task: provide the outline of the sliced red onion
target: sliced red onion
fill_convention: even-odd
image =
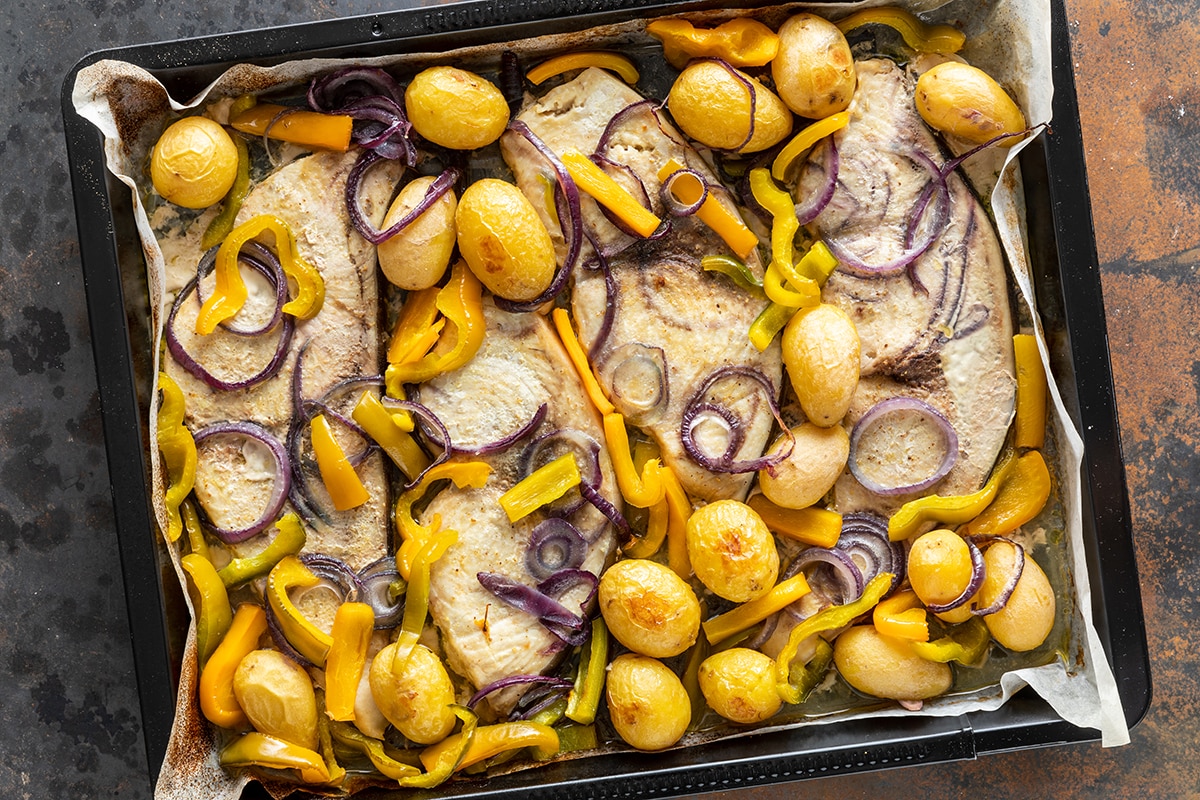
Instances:
[[[452,449],[455,453],[479,456],[506,450],[527,437],[539,428],[544,421],[548,412],[548,407],[547,403],[542,403],[529,420],[521,424],[517,429],[498,440],[475,447],[465,447],[458,445],[453,445]]]
[[[334,113],[351,116],[356,122],[352,132],[352,140],[360,146],[373,152],[377,155],[390,160],[399,160],[409,167],[415,167],[417,159],[416,150],[409,137],[412,127],[406,117],[402,106],[390,98],[382,95],[357,98],[336,109]]]
[[[789,579],[807,568],[817,565],[828,565],[837,581],[841,596],[839,604],[844,604],[852,602],[861,596],[864,586],[864,576],[852,558],[844,550],[810,547],[798,553],[779,580]]]
[[[519,58],[513,50],[506,50],[501,53],[501,59],[499,77],[499,86],[512,115],[516,115],[524,101],[524,75]]]
[[[540,435],[526,446],[518,461],[518,475],[522,479],[559,457],[568,453],[574,454],[576,462],[582,471],[581,484],[598,488],[602,477],[598,459],[601,445],[592,437],[583,431],[572,428],[563,428]],[[555,501],[543,507],[543,511],[554,516],[566,517],[574,513],[584,503],[580,492],[572,489]]]
[[[682,217],[690,216],[696,214],[709,196],[709,184],[698,170],[687,168],[682,168],[670,174],[660,185],[660,199],[671,216]],[[673,189],[675,183],[685,176],[693,178],[699,182],[702,189],[701,195],[695,202],[688,204],[681,202],[675,195]]]
[[[318,667],[298,651],[288,640],[270,603],[263,603],[265,611],[269,635],[276,649],[305,669]]]
[[[558,689],[568,689],[573,688],[573,681],[563,678],[534,674],[512,675],[485,685],[473,694],[467,702],[467,707],[473,709],[483,698],[492,693],[512,686],[532,684],[547,684]]]
[[[619,128],[632,116],[643,111],[651,111],[661,131],[678,144],[685,145],[665,129],[658,113],[661,105],[657,100],[646,99],[627,105],[611,117],[598,140],[595,150],[597,154],[607,157],[611,138],[614,132]]]
[[[455,185],[461,176],[460,171],[452,167],[443,171],[428,188],[419,203],[403,217],[385,230],[381,231],[375,228],[362,214],[359,195],[365,175],[371,166],[382,160],[383,156],[372,150],[364,150],[359,156],[348,175],[345,190],[346,204],[351,221],[356,230],[368,241],[377,245],[393,237],[417,219]]]
[[[596,363],[606,344],[615,320],[617,305],[617,285],[607,255],[591,235],[587,234],[588,240],[592,247],[596,257],[596,268],[601,270],[605,284],[605,308],[600,328],[588,352],[589,363]],[[585,264],[585,268],[592,268]]]
[[[420,424],[421,429],[427,433],[434,431],[439,441],[435,442],[441,449],[440,453],[432,459],[429,465],[404,486],[405,490],[413,487],[420,481],[429,470],[449,460],[454,451],[453,445],[448,430],[442,421],[427,407],[417,402],[409,400],[401,400],[386,396],[379,399],[384,408],[405,410],[416,416]]]
[[[570,688],[560,688],[556,686],[542,687],[535,687],[525,693],[509,715],[509,720],[530,720],[539,713],[552,705],[565,695],[573,685],[572,681]]]
[[[1039,124],[1021,131],[1001,134],[975,147],[960,155],[943,165],[940,170],[943,177],[947,176],[968,159],[981,151],[994,146],[1005,139],[1024,136],[1035,132],[1042,128],[1048,127],[1048,123],[1039,123]]]
[[[941,614],[958,608],[968,602],[978,591],[982,585],[984,577],[984,562],[982,554],[974,542],[967,538],[965,540],[971,558],[972,566],[972,572],[970,580],[960,595],[950,602],[942,604],[927,604],[926,608],[932,613]],[[979,614],[978,610],[971,613]]]
[[[633,535],[632,527],[617,507],[600,494],[599,490],[585,483],[580,483],[579,490],[582,497],[602,514],[627,538]]]
[[[250,421],[213,424],[195,433],[194,439],[197,446],[214,437],[230,436],[251,439],[265,446],[274,461],[274,481],[272,492],[260,517],[247,527],[232,530],[219,527],[209,523],[210,530],[226,544],[236,544],[244,541],[263,531],[277,520],[287,499],[291,486],[291,471],[288,456],[283,444],[262,426]]]
[[[363,584],[357,573],[344,561],[333,556],[317,553],[305,553],[298,559],[322,582],[303,591],[312,591],[324,586],[335,592],[342,602],[356,602],[363,595]]]
[[[272,330],[281,321],[283,314],[282,310],[287,301],[288,284],[278,257],[274,252],[255,241],[249,241],[242,245],[238,258],[239,263],[246,263],[270,282],[276,293],[275,304],[271,315],[266,322],[257,327],[251,328],[238,327],[235,322],[236,317],[219,323],[221,327],[230,332],[242,336],[250,337],[262,335]],[[202,290],[204,280],[212,271],[215,265],[216,256],[220,246],[212,248],[204,254],[197,268],[198,283],[196,290],[198,300],[202,306],[206,299]]]
[[[331,111],[354,99],[375,96],[384,96],[399,104],[403,103],[404,93],[402,88],[391,75],[382,69],[374,67],[353,66],[340,69],[311,81],[307,91],[307,100],[310,107],[319,111]]]
[[[607,377],[613,395],[619,398],[629,417],[633,418],[669,404],[669,389],[665,355],[662,348],[637,342],[630,342],[619,347],[606,356],[599,366],[602,375]]]
[[[864,582],[868,582],[880,573],[889,573],[894,576],[890,592],[898,586],[906,572],[903,543],[889,541],[886,519],[871,512],[854,512],[843,515],[842,529],[835,547],[850,556],[862,573]]]
[[[889,496],[921,491],[934,485],[945,477],[957,462],[958,454],[958,437],[953,427],[946,417],[926,402],[913,397],[892,397],[879,402],[867,411],[856,423],[851,433],[848,466],[854,477],[868,490],[878,495]],[[931,422],[944,441],[945,455],[935,470],[927,476],[919,477],[911,482],[894,485],[884,485],[866,475],[858,461],[858,451],[863,436],[882,419],[892,413],[914,412]]]
[[[1003,541],[1013,546],[1015,550],[1012,574],[991,605],[982,609],[975,609],[971,612],[977,616],[984,616],[996,613],[1006,606],[1021,577],[1024,568],[1025,558],[1024,548],[1019,544],[1011,539],[1001,536],[973,536],[965,538],[969,547],[976,547],[993,544],[997,541]],[[983,566],[979,570],[981,574],[980,583],[982,583]],[[980,562],[982,566],[982,556]]]
[[[361,586],[361,599],[372,607],[375,617],[375,630],[394,628],[401,623],[405,605],[402,599],[393,599],[391,595],[391,586],[401,578],[395,566],[395,559],[390,556],[384,556],[359,571],[358,576]]]
[[[545,579],[565,569],[578,569],[583,563],[588,551],[588,544],[575,526],[563,519],[551,517],[542,521],[531,530],[529,546],[526,551],[525,563],[530,574],[539,579]]]
[[[568,644],[574,645],[586,640],[586,617],[570,611],[539,588],[534,588],[497,573],[479,572],[477,578],[481,585],[504,603],[518,610],[533,616],[556,637]]]
[[[834,139],[831,135],[825,139],[829,152],[823,163],[823,179],[819,190],[808,196],[804,202],[795,204],[795,211],[800,225],[806,225],[813,221],[825,208],[833,197],[837,182],[840,165],[839,153]]]
[[[755,368],[743,366],[724,366],[713,372],[705,381],[685,406],[682,417],[681,442],[685,450],[694,461],[712,472],[735,474],[753,472],[779,464],[790,456],[794,445],[794,437],[781,416],[775,388],[771,380]],[[749,378],[761,386],[772,414],[790,441],[790,445],[774,455],[734,461],[735,448],[727,448],[721,457],[714,458],[701,451],[694,438],[694,430],[702,413],[716,413],[727,421],[736,417],[731,410],[719,411],[720,404],[704,401],[706,394],[720,381],[732,377]],[[740,429],[741,421],[736,424],[729,423],[734,430]]]

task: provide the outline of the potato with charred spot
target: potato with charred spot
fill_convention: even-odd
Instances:
[[[393,643],[382,649],[372,661],[369,678],[372,695],[383,716],[406,737],[417,744],[432,744],[442,740],[451,732],[457,719],[451,707],[455,700],[454,687],[440,658],[426,647],[419,644],[413,647],[406,663],[393,664],[397,645]]]
[[[668,567],[646,559],[626,559],[618,562],[603,573],[598,590],[598,600],[601,613],[610,631],[623,645],[636,652],[656,658],[666,658],[680,654],[695,642],[699,631],[700,619],[699,603],[691,587]]]
[[[708,705],[721,716],[734,722],[748,724],[759,722],[774,715],[781,707],[782,701],[776,687],[775,660],[758,651],[742,647],[736,647],[714,653],[701,664],[699,671],[699,685]]]
[[[986,73],[976,67],[956,61],[947,61],[931,68],[920,76],[916,85],[915,101],[918,111],[925,122],[938,131],[958,137],[974,144],[983,144],[1001,135],[1021,132],[1026,126],[1025,118],[1019,107],[1002,87]],[[1014,136],[997,142],[1001,147],[1008,147],[1020,140]]]
[[[511,301],[523,302],[535,299],[548,288],[555,275],[556,259],[551,237],[531,203],[516,186],[500,179],[484,178],[473,183],[463,192],[455,212],[455,222],[460,253],[475,276],[494,294]]]
[[[845,37],[835,24],[813,14],[801,13],[791,17],[779,28],[780,45],[778,54],[772,63],[772,74],[780,98],[796,114],[811,119],[819,119],[846,109],[852,98],[857,83],[853,57]]]
[[[736,500],[723,499],[698,508],[689,518],[686,527],[686,539],[688,554],[697,577],[710,591],[732,602],[746,602],[764,596],[774,585],[778,575],[779,559],[774,537],[759,515],[746,504]]]
[[[619,736],[632,747],[648,751],[661,750],[674,744],[682,737],[691,720],[691,705],[689,697],[677,675],[658,660],[644,656],[626,653],[616,658],[610,665],[606,686],[606,698],[611,720]]]

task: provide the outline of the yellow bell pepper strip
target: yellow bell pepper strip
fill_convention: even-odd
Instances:
[[[800,509],[789,509],[777,505],[760,493],[748,499],[748,504],[763,520],[769,529],[776,533],[813,546],[829,548],[835,547],[840,536],[842,524],[842,516],[836,512],[816,506]]]
[[[511,522],[516,522],[539,508],[560,498],[569,490],[581,483],[581,475],[573,453],[566,453],[541,467],[503,493],[499,498],[499,502]]]
[[[614,413],[615,408],[604,393],[583,349],[576,336],[567,311],[562,308],[555,308],[551,315],[555,328],[571,362],[575,368],[587,395],[601,416]]]
[[[374,612],[370,605],[357,602],[345,602],[338,607],[331,630],[331,645],[325,664],[325,692],[326,712],[330,719],[341,721],[354,721],[355,701],[375,622]]]
[[[802,642],[812,635],[844,627],[863,614],[871,610],[890,589],[894,576],[890,573],[880,573],[867,584],[859,598],[851,603],[826,608],[809,617],[792,629],[787,642],[776,658],[776,688],[781,698],[787,703],[794,704],[801,702],[802,694],[792,677],[792,663]]]
[[[422,290],[410,292],[401,310],[390,338],[387,356],[388,363],[410,363],[426,355],[438,338],[435,332],[431,341],[427,341],[429,332],[434,326],[439,314],[437,303],[440,288],[435,286]]]
[[[555,749],[534,747],[530,751],[530,755],[534,760],[543,761],[553,758],[561,753],[566,753],[596,749],[599,745],[599,740],[594,723],[585,725],[567,722],[552,727],[558,735],[558,745]],[[532,722],[541,722],[535,717]],[[515,753],[519,751],[509,751]]]
[[[716,617],[705,621],[702,625],[706,637],[711,644],[717,645],[732,636],[746,630],[808,594],[811,590],[804,574],[800,573],[775,585],[767,594],[742,604]]]
[[[820,286],[824,286],[828,278],[837,267],[839,262],[823,241],[817,240],[794,267],[797,273],[814,281]]]
[[[460,770],[510,750],[528,747],[557,751],[559,746],[558,732],[553,728],[529,721],[515,721],[477,727],[453,771]],[[462,750],[463,733],[453,735],[438,743],[425,748],[420,755],[422,763],[430,774],[439,771]]]
[[[689,21],[678,19],[655,20],[646,26],[646,32],[662,42],[665,57],[676,69],[682,69],[692,57],[717,57],[734,66],[765,66],[776,57],[780,44],[779,36],[763,23],[744,17],[737,17],[710,29],[697,29]]]
[[[600,204],[607,208],[631,229],[644,238],[650,237],[662,224],[662,220],[638,201],[633,195],[582,153],[572,149],[559,154],[560,159],[577,186]]]
[[[619,488],[626,502],[635,507],[642,508],[649,508],[660,502],[665,495],[665,488],[661,473],[661,461],[656,458],[648,461],[639,475],[635,470],[623,415],[614,412],[604,416],[603,421],[606,443],[613,466]]]
[[[383,742],[363,734],[353,725],[345,722],[333,721],[328,728],[334,741],[360,752],[368,758],[375,769],[386,777],[396,780],[421,775],[420,767],[395,759],[386,752]]]
[[[295,513],[288,512],[275,523],[278,532],[272,540],[265,548],[255,555],[232,559],[217,572],[227,589],[233,588],[268,574],[283,557],[300,553],[306,542],[306,532],[303,524]]]
[[[1017,377],[1016,409],[1014,443],[1016,447],[1039,449],[1044,446],[1046,419],[1047,378],[1035,336],[1030,334],[1018,334],[1013,337]]]
[[[248,294],[238,266],[239,255],[243,244],[266,233],[274,235],[274,247],[284,273],[296,287],[296,295],[283,305],[282,311],[299,319],[310,319],[318,313],[324,302],[324,284],[320,272],[299,255],[293,233],[288,224],[276,216],[264,214],[253,217],[237,227],[224,239],[216,256],[214,270],[216,280],[213,294],[203,303],[196,322],[196,333],[203,335],[211,334],[220,323],[236,315],[246,301]]]
[[[443,331],[442,338],[433,351],[414,361],[401,364],[390,363],[384,375],[389,396],[404,398],[403,384],[423,382],[435,376],[461,367],[472,359],[482,343],[485,333],[485,322],[482,301],[482,285],[462,259],[452,267],[450,281],[436,294],[436,307],[453,326],[452,332]]]
[[[864,25],[871,24],[883,24],[896,30],[908,45],[919,52],[946,54],[958,52],[965,42],[965,33],[951,26],[943,24],[928,25],[906,10],[896,7],[878,7],[858,11],[835,23],[844,34]]]
[[[234,129],[251,135],[266,136],[306,147],[346,152],[350,146],[353,122],[353,118],[347,115],[328,114],[273,104],[257,104],[235,116],[231,116],[230,123]]]
[[[766,168],[756,168],[750,172],[749,182],[754,199],[772,215],[771,246],[772,259],[764,277],[763,288],[768,298],[777,304],[796,307],[816,305],[820,302],[820,288],[813,279],[800,274],[795,267],[794,239],[799,229],[799,223],[790,194],[777,186]]]
[[[321,580],[295,556],[286,556],[272,569],[268,576],[266,595],[271,608],[287,641],[304,657],[319,667],[324,665],[333,638],[307,619],[295,605],[288,594],[291,588],[307,588],[317,585]]]
[[[942,663],[953,661],[965,665],[974,665],[980,662],[989,647],[991,638],[986,625],[981,617],[971,617],[967,622],[953,627],[948,635],[931,642],[911,642],[913,649],[921,658]]]
[[[550,78],[570,71],[596,67],[614,72],[628,84],[632,85],[638,82],[640,75],[634,63],[627,57],[619,53],[607,51],[583,51],[564,54],[548,59],[527,72],[526,77],[532,84],[539,85]]]
[[[160,372],[158,382],[162,397],[158,412],[156,440],[163,457],[168,483],[164,498],[168,520],[167,530],[163,532],[168,542],[176,542],[184,529],[180,507],[194,487],[197,464],[197,453],[194,437],[184,424],[185,402],[182,390],[165,372]]]
[[[778,154],[772,163],[771,174],[776,180],[785,181],[790,168],[797,158],[821,140],[847,125],[850,117],[849,111],[841,111],[830,115],[807,126],[794,136]]]
[[[994,468],[991,476],[981,489],[971,494],[954,496],[929,495],[907,502],[890,517],[888,524],[889,537],[891,541],[901,541],[914,535],[925,522],[936,521],[952,524],[962,524],[975,518],[993,501],[1000,487],[1014,468],[1016,460],[1011,451],[1006,451]]]
[[[823,637],[816,637],[813,655],[800,667],[793,665],[792,672],[792,684],[796,689],[797,702],[801,703],[805,701],[811,693],[823,680],[833,660],[833,647]]]
[[[318,732],[319,752],[330,774],[329,784],[340,785],[346,774],[345,769],[340,766],[335,752],[330,729],[331,723],[326,713],[325,698],[325,693],[317,688],[315,692],[318,705],[317,724]]]
[[[804,278],[798,283],[794,283],[786,277],[779,264],[773,261],[768,266],[764,274],[764,291],[768,299],[775,304],[793,309],[812,307],[820,304],[820,288],[812,279]]]
[[[221,210],[210,222],[201,239],[201,249],[205,251],[220,244],[233,229],[237,215],[249,190],[250,182],[250,159],[248,147],[245,140],[239,136],[232,137],[238,156],[238,164],[233,184],[223,200]],[[254,105],[256,99],[251,95],[243,95],[235,100],[230,109],[230,117],[236,116]]]
[[[565,717],[581,725],[593,724],[603,692],[609,651],[609,640],[607,628],[603,618],[597,617],[592,620],[590,638],[581,651],[579,668],[576,677],[574,686],[568,696]]]
[[[429,466],[430,459],[409,432],[413,429],[411,417],[404,415],[407,420],[407,430],[402,427],[399,414],[394,414],[385,407],[373,392],[368,391],[363,393],[352,412],[352,417],[406,476],[411,481]]]
[[[182,557],[181,564],[194,591],[192,595],[196,613],[196,632],[199,667],[203,668],[230,628],[232,621],[232,611],[225,586],[211,562],[205,557],[195,553],[190,553]]]
[[[667,534],[668,556],[668,566],[678,575],[686,581],[691,577],[692,569],[686,543],[686,533],[687,523],[692,511],[691,501],[672,468],[664,465],[659,470],[659,475],[662,481],[669,512]]]
[[[435,533],[420,549],[414,558],[405,598],[405,608],[390,667],[393,674],[399,675],[405,671],[408,659],[424,628],[430,592],[430,571],[432,566],[458,539],[458,533],[450,528]]]
[[[981,535],[1002,536],[1011,533],[1037,516],[1045,505],[1050,495],[1052,478],[1040,450],[1031,450],[1017,458],[1013,469],[1002,483],[993,501],[976,517],[958,531],[963,535]]]
[[[739,258],[746,259],[757,247],[759,243],[757,235],[747,227],[737,214],[718,201],[711,192],[696,213],[696,217],[720,236]],[[703,188],[695,178],[689,175],[684,175],[673,183],[671,188],[674,195],[682,204],[689,205],[698,201],[703,193]],[[661,184],[675,173],[686,168],[672,157],[658,172],[658,178]]]
[[[928,642],[929,630],[926,611],[913,590],[907,590],[880,601],[875,607],[873,613],[873,624],[877,631],[882,634],[915,642]]]
[[[298,771],[302,782],[310,784],[324,784],[330,782],[330,773],[320,754],[314,751],[256,731],[252,731],[239,736],[222,749],[219,758],[220,765],[226,768],[256,766],[278,769],[293,769]]]
[[[778,334],[787,324],[796,311],[795,307],[787,306],[771,301],[756,318],[749,329],[749,338],[753,345],[761,352],[767,348]]]
[[[626,558],[642,559],[649,558],[657,553],[666,539],[669,527],[670,510],[668,501],[664,494],[664,498],[649,509],[648,519],[646,532],[642,537],[634,539],[628,547],[623,548],[623,553]]]
[[[200,673],[198,692],[201,711],[210,722],[222,728],[234,728],[246,723],[247,719],[233,692],[233,681],[234,673],[244,657],[258,647],[259,640],[267,630],[266,612],[261,607],[252,603],[242,603],[237,609],[228,630]]]
[[[739,287],[757,296],[761,296],[763,291],[762,281],[756,278],[741,260],[725,254],[705,255],[701,260],[701,268],[707,272],[717,272],[729,278]]]
[[[402,542],[396,553],[397,570],[405,580],[409,580],[414,561],[419,551],[429,540],[440,526],[440,517],[436,517],[428,526],[420,525],[412,516],[412,507],[422,499],[431,484],[439,480],[449,479],[460,489],[465,487],[480,488],[485,485],[492,468],[483,461],[455,461],[434,466],[426,472],[417,485],[402,494],[395,503],[393,517]]]
[[[210,550],[197,512],[194,503],[189,500],[185,500],[180,507],[183,524],[188,540],[189,552],[199,555],[211,561]]]
[[[311,438],[312,446],[322,480],[335,508],[339,511],[349,510],[365,503],[370,499],[370,494],[355,471],[335,437],[329,423],[324,414],[319,414],[311,419]]]

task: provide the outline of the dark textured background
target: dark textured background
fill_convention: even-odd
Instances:
[[[237,2],[204,7],[160,0],[10,0],[0,10],[0,213],[0,540],[0,798],[150,798],[108,482],[59,105],[62,79],[88,50],[393,9],[379,0]],[[1110,750],[1088,745],[985,757],[979,761],[811,781],[803,785],[728,792],[742,800],[808,796],[960,797],[970,792],[991,798],[1200,797],[1200,728],[1196,609],[1199,584],[1200,362],[1198,358],[1200,231],[1200,1],[1067,0],[1073,47],[1134,527],[1155,686],[1155,703],[1128,747]]]

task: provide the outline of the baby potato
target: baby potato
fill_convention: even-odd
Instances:
[[[433,744],[445,738],[453,729],[457,718],[450,707],[455,701],[454,687],[440,658],[422,644],[414,646],[406,666],[398,676],[393,670],[393,658],[397,645],[393,643],[383,648],[372,661],[369,678],[372,694],[379,709],[387,720],[408,739],[418,744]]]
[[[698,142],[713,148],[749,153],[761,151],[781,142],[792,130],[792,114],[775,93],[750,76],[712,61],[694,61],[684,68],[673,84],[668,96],[668,104],[673,118],[686,135]],[[747,136],[751,134],[751,105],[748,85],[753,87],[754,97],[753,134],[747,142]]]
[[[918,111],[927,124],[941,132],[955,136],[975,144],[982,144],[1002,134],[1020,132],[1027,127],[1022,111],[1002,87],[985,72],[973,66],[956,61],[947,61],[933,67],[921,75],[916,84],[915,100]],[[1006,148],[1017,142],[1017,136],[998,142]]]
[[[317,711],[315,694],[311,680],[305,670],[278,650],[260,649],[251,652],[244,657],[235,671],[233,685],[235,697],[246,716],[257,731],[314,750],[318,744]]]
[[[1026,551],[1022,573],[1007,603],[999,612],[982,617],[994,639],[1009,650],[1018,651],[1033,650],[1042,644],[1054,626],[1056,606],[1054,592],[1044,572]],[[984,553],[985,575],[979,594],[979,607],[986,608],[994,603],[1013,572],[1016,551],[1012,544],[1001,540],[992,544]]]
[[[155,190],[171,203],[191,209],[205,208],[218,202],[228,193],[236,177],[239,159],[237,149],[231,137],[221,125],[209,118],[200,116],[189,116],[172,123],[162,134],[153,148],[150,165],[151,177]]]
[[[807,422],[791,430],[795,441],[791,454],[780,463],[759,471],[760,488],[767,499],[782,507],[797,509],[809,507],[822,498],[832,487],[844,469],[849,455],[849,436],[841,425],[822,427],[812,422]],[[767,451],[768,456],[778,453],[788,446],[788,437],[780,436]]]
[[[942,694],[950,688],[952,681],[952,671],[948,664],[925,660],[917,654],[908,641],[878,633],[873,625],[860,625],[848,629],[839,635],[834,644],[834,662],[842,678],[854,688],[871,696],[899,700],[922,700]]]
[[[506,128],[509,118],[509,107],[501,91],[487,79],[463,69],[447,66],[437,66],[425,70],[415,76],[405,91],[405,107],[408,118],[416,132],[429,141],[452,149],[469,150],[481,148],[496,141]]]
[[[846,414],[860,377],[860,340],[854,323],[843,310],[833,305],[824,303],[797,311],[785,327],[782,338],[782,354],[792,387],[807,418],[816,425],[827,427],[838,423]]]
[[[404,290],[421,290],[436,285],[450,263],[456,241],[455,214],[457,203],[453,190],[449,190],[401,231],[378,245],[378,261],[383,272],[391,283]],[[387,212],[383,226],[385,230],[402,219],[418,205],[436,179],[431,176],[422,176],[411,181],[403,187]]]
[[[516,186],[500,179],[486,178],[469,185],[459,200],[455,215],[458,243],[461,254],[476,277],[495,295],[517,302],[533,300],[548,288],[555,275],[556,259],[551,237],[531,203]]]
[[[681,738],[691,721],[691,701],[678,676],[658,660],[640,655],[626,653],[613,660],[609,666],[606,684],[606,699],[612,723],[618,734],[626,743],[640,750],[661,750],[674,744]]]
[[[604,572],[599,583],[598,600],[602,615],[611,633],[626,647],[638,653],[657,658],[667,658],[683,652],[696,641],[700,624],[700,606],[692,588],[667,566],[645,559],[626,559],[618,562]]]
[[[964,539],[955,532],[943,528],[924,533],[914,541],[909,554],[907,565],[907,574],[910,584],[920,600],[927,605],[948,603],[959,597],[969,584],[973,571],[970,552]],[[971,604],[969,600],[959,607],[937,615],[941,619],[954,624],[964,622],[971,617]]]
[[[699,667],[699,686],[709,706],[723,717],[732,721],[746,724],[759,722],[772,716],[779,710],[782,701],[776,688],[775,661],[761,652],[747,648],[735,647],[710,655]]]
[[[772,73],[780,98],[795,114],[812,119],[819,119],[848,108],[856,85],[856,74],[852,55],[847,40],[835,24],[813,14],[801,13],[791,17],[779,28],[780,47],[772,66]]]
[[[746,602],[763,596],[774,586],[778,574],[779,558],[774,537],[759,515],[746,504],[736,500],[724,498],[695,510],[686,523],[686,541],[688,554],[697,578],[710,590],[719,596],[734,602]]]

